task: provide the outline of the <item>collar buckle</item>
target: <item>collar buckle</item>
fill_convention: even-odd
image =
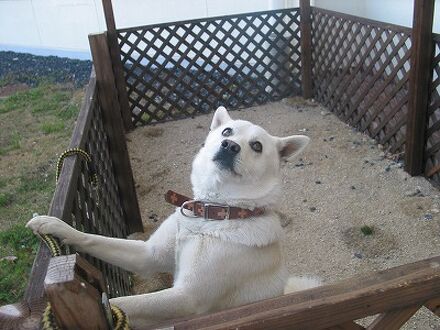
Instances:
[[[229,220],[230,216],[230,206],[228,205],[224,205],[208,203],[205,203],[203,204],[204,208],[204,212],[203,216],[205,220],[209,220],[212,218],[209,218],[209,211],[210,207],[218,207],[222,209],[222,216],[224,220]],[[222,219],[217,219],[215,218],[211,220],[220,220]],[[223,210],[227,209],[226,210],[226,211]]]

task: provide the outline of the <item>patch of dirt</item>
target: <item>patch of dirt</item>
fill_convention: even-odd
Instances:
[[[389,253],[397,248],[397,242],[393,234],[389,232],[386,232],[380,228],[372,227],[373,231],[371,235],[362,234],[361,227],[355,226],[357,227],[351,227],[342,232],[342,240],[351,250],[356,258],[362,259],[363,258],[374,258],[385,257],[389,255]]]
[[[143,131],[143,135],[146,137],[159,137],[163,135],[164,130],[162,127],[152,126],[150,127],[146,127]]]
[[[0,98],[6,97],[11,95],[19,91],[29,90],[27,89],[31,88],[27,85],[23,83],[19,83],[15,84],[9,84],[0,88]]]
[[[376,142],[367,136],[355,131],[323,107],[312,102],[296,98],[230,113],[233,118],[249,120],[263,127],[271,134],[281,136],[304,134],[311,138],[311,143],[300,157],[282,166],[284,193],[278,209],[281,214],[287,237],[285,246],[287,267],[292,275],[317,275],[329,283],[358,274],[385,269],[440,254],[440,192],[422,177],[411,177],[403,171],[402,164],[379,149]],[[174,206],[167,204],[162,197],[169,188],[191,197],[190,173],[192,160],[208,133],[212,114],[158,125],[163,130],[160,137],[149,137],[147,132],[151,127],[139,128],[129,134],[129,147],[143,220],[149,233],[159,226],[162,221],[174,211]],[[406,329],[440,329],[440,321],[424,313],[418,313],[417,319],[408,321]],[[359,229],[367,224],[375,230],[371,236],[365,237]],[[170,169],[159,178],[157,174],[164,168]]]

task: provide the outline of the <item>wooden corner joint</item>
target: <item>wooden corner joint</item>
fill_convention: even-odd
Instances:
[[[45,292],[50,303],[56,320],[62,328],[89,329],[109,329],[109,328],[102,305],[102,297],[103,293],[107,294],[107,290],[102,273],[83,258],[77,254],[72,254],[64,256],[54,257],[50,260],[44,283]]]

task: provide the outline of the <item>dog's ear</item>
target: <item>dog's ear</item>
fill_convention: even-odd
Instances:
[[[279,153],[281,158],[285,160],[292,158],[302,152],[309,142],[310,138],[306,136],[302,135],[294,135],[289,137],[279,138],[278,147]]]
[[[228,113],[225,107],[221,106],[222,107],[217,108],[216,113],[215,111],[214,115],[210,128],[210,130],[213,130],[227,122],[231,120],[231,118]]]

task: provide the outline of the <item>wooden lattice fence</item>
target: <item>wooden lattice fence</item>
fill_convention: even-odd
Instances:
[[[301,93],[300,17],[298,8],[220,17],[165,24],[154,25],[117,30],[132,120],[135,125],[151,123],[194,116],[199,113],[207,113],[222,105],[232,109],[241,108],[277,100]]]
[[[293,95],[312,96],[346,122],[373,137],[393,153],[411,152],[410,161],[418,160],[419,150],[424,151],[425,174],[440,184],[440,35],[434,35],[433,41],[435,56],[430,57],[430,46],[424,54],[425,38],[429,37],[433,2],[416,0],[414,30],[402,27],[311,7],[308,0],[300,0],[301,10],[297,8],[228,16],[123,29],[116,29],[110,0],[102,0],[109,33],[89,36],[97,76],[92,75],[72,139],[70,147],[79,147],[90,153],[99,178],[98,192],[93,190],[89,182],[89,169],[80,156],[69,157],[65,161],[49,213],[64,220],[80,230],[115,237],[126,237],[129,233],[143,230],[123,131],[134,126],[189,117],[211,111],[221,104],[233,109],[275,101]],[[440,316],[440,257],[433,258],[354,278],[339,283],[255,303],[212,314],[176,320],[164,325],[176,328],[236,328],[249,329],[264,328],[365,329],[353,321],[374,314],[379,314],[367,329],[397,329],[423,306]],[[0,328],[38,328],[42,311],[46,303],[43,284],[50,256],[46,247],[42,245],[36,258],[25,297],[19,304],[0,307]],[[108,291],[111,297],[130,294],[130,281],[127,272],[85,255],[102,273],[108,285],[92,285],[91,290],[100,297],[101,292]],[[85,266],[81,270],[69,268],[77,280],[93,283],[83,269],[99,275],[99,271],[90,269],[82,259],[76,264]],[[66,283],[63,272],[76,256],[58,259],[57,279]],[[426,126],[423,105],[427,95],[423,89],[431,73],[429,62],[432,70]],[[86,315],[91,320],[103,315],[101,301],[91,295],[96,315]],[[50,299],[63,296],[66,286],[57,287],[58,281],[51,289]],[[87,326],[82,315],[76,314],[72,324]],[[63,305],[71,315],[77,310],[67,298]],[[69,294],[79,301],[82,297],[73,289]],[[417,173],[419,165],[415,161],[410,172]],[[420,139],[420,133],[426,133],[426,139]]]
[[[425,174],[439,184],[440,184],[440,108],[440,35],[436,34],[433,39],[435,54],[432,64],[432,80],[430,88],[430,98],[427,116],[428,117],[427,124],[426,137],[425,160]]]
[[[125,144],[122,131],[122,122],[119,115],[119,125],[121,129],[118,134],[112,124],[112,119],[108,112],[104,110],[103,94],[98,94],[95,74],[92,73],[79,116],[71,139],[70,148],[80,148],[90,154],[93,166],[97,173],[98,183],[97,190],[92,187],[90,179],[90,168],[86,161],[79,155],[68,156],[64,161],[60,176],[48,214],[62,219],[81,231],[115,237],[125,238],[134,231],[142,231],[142,225],[138,207],[137,200],[128,200],[123,198],[132,187],[133,181],[131,171],[120,165],[125,162],[129,162],[128,153],[121,152],[117,146],[122,140]],[[16,305],[11,318],[0,311],[0,327],[18,329],[37,326],[46,303],[46,298],[44,292],[44,280],[51,254],[45,244],[41,244],[34,263],[23,301]],[[128,272],[85,254],[81,254],[102,272],[109,295],[114,297],[131,294],[131,282]],[[63,247],[64,253],[73,253],[74,249],[67,247]]]
[[[317,8],[312,8],[312,78],[315,98],[321,103],[337,114],[339,118],[371,136],[393,153],[403,152],[405,143],[405,128],[408,98],[408,84],[410,64],[411,30],[407,28],[360,18]]]

